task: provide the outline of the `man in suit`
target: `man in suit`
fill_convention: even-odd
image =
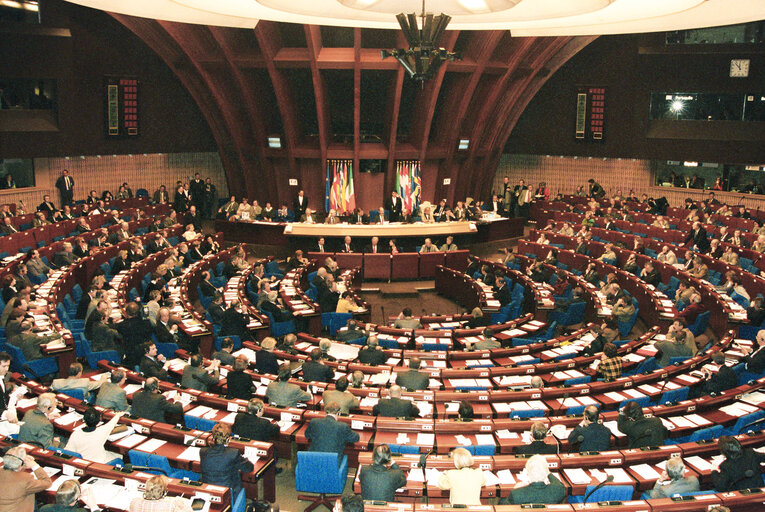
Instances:
[[[311,399],[311,394],[303,390],[297,385],[288,382],[291,376],[290,364],[284,364],[279,367],[277,380],[269,384],[266,392],[266,396],[270,404],[279,407],[295,407],[298,403],[307,401]]]
[[[40,444],[46,448],[50,446],[60,446],[60,438],[54,435],[54,428],[49,418],[54,418],[60,416],[56,408],[57,402],[56,397],[54,393],[43,393],[37,397],[36,407],[27,411],[22,419],[23,423],[20,428],[18,440],[23,443],[26,442],[35,442]]]
[[[396,380],[396,384],[409,391],[427,390],[429,382],[429,377],[427,374],[419,372],[421,361],[418,357],[413,357],[408,360],[409,366],[409,370],[398,374]]]
[[[566,498],[567,492],[566,488],[555,476],[550,473],[547,460],[543,455],[535,455],[528,460],[525,467],[525,472],[528,477],[529,483],[527,486],[516,487],[511,490],[509,496],[500,500],[499,504],[555,504],[560,503]]]
[[[12,217],[4,217],[2,224],[0,227],[0,233],[4,235],[10,235],[18,232],[19,231],[12,223]]]
[[[732,238],[729,242],[734,245],[738,247],[745,248],[749,248],[751,245],[749,241],[745,238],[741,236],[741,230],[735,230]]]
[[[276,340],[272,337],[265,337],[261,343],[261,350],[256,353],[255,371],[259,374],[271,374],[276,375],[279,371],[279,365],[277,357],[273,352],[276,346]]]
[[[233,370],[228,373],[226,377],[226,385],[227,389],[226,398],[231,399],[236,398],[248,400],[252,396],[254,388],[252,375],[244,371],[248,369],[248,362],[245,356],[239,355],[234,361],[232,366]]]
[[[537,454],[555,454],[557,451],[557,445],[553,444],[547,444],[544,440],[549,431],[548,426],[545,422],[537,421],[532,424],[530,431],[532,440],[530,444],[517,447],[515,453],[518,454],[530,455]]]
[[[322,418],[315,418],[310,421],[306,433],[306,438],[310,440],[309,451],[322,452],[331,452],[338,454],[338,460],[342,457],[346,444],[357,442],[360,437],[358,432],[352,430],[348,424],[337,421],[337,417],[340,411],[340,406],[335,402],[331,402],[325,405],[325,410],[326,416]]]
[[[201,354],[194,354],[190,359],[189,364],[184,367],[181,382],[186,388],[195,389],[206,393],[210,388],[218,383],[220,379],[219,365],[219,361],[213,360],[207,368],[203,368],[203,358]]]
[[[353,213],[350,220],[350,224],[369,224],[368,216],[364,213],[363,209],[357,208]]]
[[[609,429],[598,422],[599,414],[599,410],[597,406],[593,405],[589,405],[584,410],[582,422],[573,429],[570,434],[568,439],[572,452],[576,445],[579,452],[606,451],[610,449],[610,439],[611,433]]]
[[[3,465],[0,471],[0,486],[3,490],[2,509],[7,511],[24,512],[31,512],[36,509],[35,494],[44,491],[51,486],[51,479],[45,470],[31,456],[27,455],[25,448],[17,446],[9,449],[3,457]],[[26,470],[32,470],[31,474]]]
[[[149,320],[141,318],[139,314],[141,309],[138,303],[134,302],[129,302],[125,308],[125,319],[116,326],[118,332],[123,341],[125,357],[125,364],[130,368],[139,363],[142,355],[142,347],[144,343],[152,339],[153,327]]]
[[[279,434],[279,426],[267,419],[262,417],[264,410],[264,402],[256,397],[248,401],[246,412],[240,412],[236,415],[232,429],[232,433],[237,436],[247,438],[256,441],[265,442],[269,442]]]
[[[180,338],[177,324],[172,321],[171,322],[169,309],[164,307],[159,310],[157,317],[157,321],[154,330],[158,343],[179,343]]]
[[[359,478],[361,486],[361,497],[365,500],[392,502],[396,500],[396,490],[406,485],[406,476],[395,462],[389,466],[391,459],[391,452],[388,444],[378,444],[373,451],[373,464],[360,467]]]
[[[419,252],[421,253],[425,253],[438,252],[438,247],[432,244],[432,242],[430,238],[426,238]]]
[[[8,343],[22,350],[24,356],[27,361],[42,359],[44,357],[41,351],[41,346],[46,344],[51,341],[61,338],[61,335],[57,333],[49,335],[38,335],[32,332],[33,322],[26,320],[21,323],[20,328],[21,332],[13,337],[8,339]]]
[[[746,364],[746,369],[750,372],[761,374],[765,369],[765,329],[758,331],[756,337],[757,347],[744,360]]]
[[[50,219],[56,209],[55,205],[51,201],[50,196],[46,194],[44,197],[44,201],[37,207],[37,211],[43,213],[47,219]]]
[[[339,342],[347,343],[351,341],[365,336],[365,331],[358,329],[357,322],[355,319],[351,318],[347,320],[346,329],[338,330],[335,336],[335,340]]]
[[[659,417],[645,417],[641,407],[636,401],[629,401],[620,412],[617,418],[617,426],[619,431],[627,435],[629,448],[638,448],[663,445],[665,440],[668,436],[668,432]]]
[[[486,327],[483,331],[483,339],[477,342],[472,345],[471,350],[475,350],[478,351],[495,349],[501,347],[501,343],[497,340],[493,338],[494,332],[492,328]]]
[[[650,498],[669,498],[677,494],[691,492],[699,491],[699,482],[697,477],[692,475],[685,477],[684,473],[686,469],[681,457],[672,457],[665,463],[665,469],[650,492]]]
[[[223,307],[222,295],[217,294],[213,296],[212,301],[208,307],[207,312],[209,313],[213,323],[219,326],[222,321],[223,317],[225,311]]]
[[[502,200],[496,195],[493,195],[491,202],[485,204],[486,211],[492,212],[498,215],[502,214],[504,212],[504,208]]]
[[[82,390],[86,401],[90,398],[92,392],[100,388],[106,382],[107,374],[103,374],[99,380],[95,380],[82,377],[83,371],[83,366],[79,363],[73,363],[69,365],[67,378],[62,378],[54,379],[51,384],[51,389],[57,392],[76,389]]]
[[[700,222],[697,221],[692,224],[692,229],[683,241],[683,245],[690,244],[691,248],[695,247],[699,252],[704,253],[709,252],[710,246],[706,231],[702,226]]]
[[[277,304],[278,294],[275,290],[268,291],[267,299],[260,306],[262,310],[271,314],[276,322],[281,322],[291,320],[294,318],[290,311],[283,309]]]
[[[397,318],[394,323],[394,327],[400,329],[422,329],[422,325],[418,319],[412,317],[412,313],[411,309],[407,307],[408,308],[404,308]]]
[[[441,246],[440,251],[445,252],[451,252],[456,251],[458,250],[458,246],[452,242],[454,240],[453,236],[447,236],[445,243]]]
[[[339,252],[346,253],[351,253],[355,252],[353,247],[352,244],[352,240],[350,236],[345,236],[343,244],[341,247]]]
[[[9,372],[10,368],[11,356],[5,352],[0,352],[0,417],[11,418],[15,418],[15,407],[10,407],[11,403],[11,395],[14,387],[10,380],[10,376]]]
[[[378,224],[380,225],[385,224],[390,221],[389,220],[389,216],[384,207],[380,207],[377,211],[378,213],[377,217],[374,223],[372,224]]]
[[[230,366],[234,364],[235,358],[232,354],[234,347],[234,343],[232,339],[226,336],[221,342],[221,350],[217,350],[212,354],[211,359],[215,359],[219,361],[223,365]]]
[[[143,344],[144,350],[144,355],[141,360],[139,367],[141,374],[145,377],[156,377],[163,380],[167,379],[167,363],[163,354],[158,354],[156,345],[153,341],[149,341]]]
[[[370,335],[367,340],[366,347],[358,351],[358,363],[374,366],[384,364],[387,360],[387,356],[380,346],[378,346],[378,340],[376,336]]]
[[[317,252],[327,252],[327,250],[324,237],[320,237],[317,241],[317,249],[316,247]]]
[[[130,414],[135,417],[165,423],[165,413],[178,414],[183,413],[183,404],[179,402],[169,402],[159,390],[159,380],[155,377],[149,377],[144,384],[142,389],[136,391],[133,395],[133,405],[130,410]]]
[[[396,191],[392,191],[390,199],[386,200],[385,209],[388,210],[390,222],[400,222],[403,208],[403,202]]]
[[[72,253],[73,249],[71,242],[65,242],[62,246],[62,250],[54,254],[53,263],[55,267],[59,268],[71,265],[76,260],[76,256]]]
[[[323,382],[328,383],[332,381],[334,374],[333,370],[320,362],[320,360],[322,353],[320,348],[315,348],[309,353],[310,359],[304,362],[302,368],[303,380],[306,382]]]
[[[96,400],[95,405],[101,407],[113,410],[117,412],[126,411],[130,408],[127,401],[126,393],[123,388],[126,381],[126,372],[121,369],[116,369],[112,371],[108,382],[101,385]]]
[[[375,254],[384,252],[379,243],[379,239],[376,235],[371,238],[371,244],[364,248],[364,252],[367,253]]]
[[[251,339],[247,326],[250,320],[249,314],[243,313],[241,303],[236,299],[231,301],[230,306],[224,312],[221,321],[221,325],[220,336],[230,336],[234,335],[238,336],[242,339]]]
[[[153,194],[153,203],[158,204],[167,204],[169,201],[169,196],[165,185],[161,185]]]
[[[419,416],[420,412],[416,405],[410,400],[405,400],[401,398],[402,394],[402,388],[398,385],[392,385],[389,390],[389,398],[385,399],[381,398],[373,408],[372,414],[376,416],[391,417],[399,418],[402,417],[415,418]]]
[[[300,219],[302,215],[306,214],[308,206],[308,199],[305,195],[304,190],[299,190],[297,197],[294,198],[293,203],[293,210],[295,218]]]
[[[349,414],[350,410],[359,407],[359,400],[351,393],[347,389],[349,385],[348,379],[344,376],[336,382],[334,391],[329,389],[325,391],[322,396],[322,400],[325,405],[334,402],[338,404],[341,414]]]
[[[496,284],[495,299],[498,300],[503,307],[509,304],[512,299],[511,294],[507,286],[504,276],[496,276],[495,281]]]
[[[705,306],[701,303],[701,298],[700,294],[696,293],[690,296],[690,304],[679,313],[678,317],[685,320],[686,324],[693,325],[699,315],[707,310]]]

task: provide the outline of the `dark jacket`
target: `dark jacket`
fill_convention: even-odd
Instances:
[[[374,348],[365,347],[358,352],[358,363],[365,364],[375,366],[383,364],[387,361],[387,356],[384,351]]]
[[[248,438],[256,441],[269,442],[279,434],[279,426],[271,422],[267,419],[250,414],[242,413],[237,413],[232,429],[232,433],[241,437]]]
[[[154,330],[150,321],[137,317],[131,317],[116,325],[117,330],[124,343],[124,348],[126,359],[126,365],[131,368],[140,362],[142,354],[142,344],[152,339],[152,335]]]
[[[619,414],[617,418],[617,425],[619,430],[628,436],[628,448],[637,448],[663,445],[665,440],[668,436],[668,432],[666,428],[658,417],[653,417],[649,418],[645,417],[634,421],[629,419],[623,414]]]
[[[162,394],[143,390],[140,390],[133,394],[131,410],[131,415],[138,418],[142,418],[159,422],[165,422],[165,412],[177,414],[181,414],[183,410],[183,406],[180,402],[176,403],[169,402]]]
[[[762,472],[760,468],[760,464],[765,461],[765,455],[754,451],[752,448],[743,448],[741,456],[735,459],[726,459],[720,464],[719,471],[713,471],[711,476],[714,489],[719,492],[731,491],[752,488],[757,488],[762,487],[763,483],[762,478]],[[751,471],[752,476],[747,477],[745,473]]]
[[[248,460],[244,458],[238,450],[220,445],[200,449],[200,456],[201,476],[200,481],[202,482],[231,488],[232,497],[236,497],[242,489],[242,481],[240,472],[248,473],[254,470],[253,464]]]
[[[274,375],[278,374],[279,365],[277,356],[271,352],[265,350],[261,350],[256,353],[255,371],[260,374],[270,374]]]
[[[360,437],[358,433],[352,430],[348,424],[336,420],[333,416],[327,415],[326,417],[320,418],[315,418],[311,420],[306,431],[306,437],[311,441],[309,451],[322,452],[330,452],[337,453],[339,458],[344,453],[346,444],[357,442]]]
[[[703,392],[706,396],[711,393],[718,393],[736,387],[738,384],[738,377],[734,370],[727,366],[724,365],[720,367],[717,373],[713,374],[704,384],[703,388]]]
[[[230,371],[227,375],[226,379],[227,383],[227,399],[236,398],[248,400],[252,397],[253,383],[251,376],[243,371]]]
[[[607,451],[610,447],[610,439],[611,433],[609,429],[600,423],[591,423],[585,427],[578,425],[573,429],[568,438],[569,442],[572,446],[578,444],[578,452],[603,451]]]
[[[318,362],[309,360],[303,363],[302,370],[303,376],[303,380],[307,382],[323,382],[327,383],[333,381],[334,372],[330,367]]]
[[[389,467],[377,464],[373,464],[364,466],[360,469],[359,478],[361,486],[361,495],[363,500],[394,502],[396,497],[396,490],[406,485],[406,476],[395,462]]]
[[[390,398],[388,399],[380,399],[374,407],[372,412],[374,416],[393,417],[419,417],[419,410],[415,404],[411,401],[398,398]]]
[[[409,371],[397,374],[396,384],[404,388],[408,391],[424,390],[428,388],[429,378],[426,374],[413,370],[409,370]]]
[[[139,366],[139,369],[142,375],[147,378],[152,377],[156,377],[161,380],[167,379],[167,371],[165,370],[160,362],[145,355],[141,359]]]
[[[555,504],[560,503],[565,499],[567,492],[566,487],[551,473],[548,477],[550,483],[538,482],[534,482],[526,486],[512,489],[509,496],[500,500],[500,504]]]

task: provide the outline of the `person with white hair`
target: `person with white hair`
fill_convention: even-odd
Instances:
[[[55,393],[44,393],[38,396],[36,407],[26,412],[23,418],[23,423],[20,429],[18,441],[23,442],[36,442],[46,448],[50,446],[60,446],[60,439],[54,436],[54,428],[50,420],[59,416],[56,397]]]
[[[8,450],[3,457],[3,465],[0,471],[0,488],[4,489],[0,499],[0,510],[4,512],[33,512],[35,508],[35,494],[48,488],[52,483],[50,478],[43,468],[29,455],[23,447],[17,446]],[[27,470],[31,470],[33,474],[30,474]]]
[[[473,456],[464,448],[457,448],[450,453],[456,469],[443,472],[440,476],[438,483],[438,487],[443,490],[450,490],[450,503],[452,506],[459,505],[481,505],[480,499],[481,489],[485,484],[485,478],[482,470],[477,468],[473,468],[474,463]]]
[[[515,488],[511,490],[509,496],[500,500],[499,504],[555,504],[563,502],[567,494],[567,489],[556,476],[550,473],[546,458],[541,455],[535,455],[528,459],[524,469],[528,482],[526,486],[520,479]]]
[[[668,498],[680,493],[694,492],[699,490],[699,482],[697,476],[684,476],[685,469],[685,465],[680,457],[672,457],[666,462],[665,469],[650,492],[650,498]]]

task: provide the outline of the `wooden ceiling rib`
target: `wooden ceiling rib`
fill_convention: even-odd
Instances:
[[[450,204],[467,196],[487,197],[500,154],[522,111],[548,78],[595,37],[512,38],[507,31],[447,31],[440,42],[446,49],[464,48],[465,61],[445,64],[414,98],[408,135],[399,133],[404,81],[411,79],[393,58],[381,60],[378,50],[364,45],[366,29],[356,28],[340,40],[343,47],[331,39],[325,47],[325,39],[333,28],[310,25],[299,26],[305,36],[305,47],[285,47],[281,35],[300,33],[297,26],[286,30],[277,22],[262,21],[252,30],[163,22],[111,14],[152,48],[170,67],[198,105],[216,139],[231,190],[239,190],[253,199],[285,202],[295,194],[289,186],[288,178],[306,178],[305,173],[323,174],[327,159],[352,156],[357,170],[361,159],[382,158],[385,164],[384,188],[375,198],[389,194],[395,183],[395,160],[419,158],[430,173],[424,199],[448,198]],[[332,106],[322,70],[352,70],[352,104],[339,106],[352,110],[353,137],[344,144],[335,143],[332,131]],[[308,129],[296,103],[300,85],[291,79],[290,68],[303,68],[315,99],[317,128]],[[361,143],[361,101],[382,103],[380,143]],[[365,71],[395,71],[380,98],[363,96],[361,75]],[[277,108],[281,118],[282,150],[268,149],[269,118]],[[266,105],[251,76],[254,70],[262,70],[262,77],[271,82],[276,106]],[[459,138],[470,138],[468,151],[457,151]],[[405,44],[400,32],[396,34],[397,47]],[[322,181],[314,177],[305,180],[315,185]],[[451,185],[443,185],[444,178],[451,178]],[[315,130],[319,137],[305,136]],[[313,197],[324,194],[313,189]],[[361,205],[366,209],[378,205]]]

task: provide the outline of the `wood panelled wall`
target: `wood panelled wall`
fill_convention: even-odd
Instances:
[[[167,154],[82,156],[58,158],[34,158],[36,187],[30,188],[0,191],[0,204],[13,203],[24,200],[27,213],[41,203],[45,194],[50,194],[55,204],[59,205],[59,196],[55,184],[63,169],[68,169],[75,182],[74,200],[84,199],[91,190],[96,190],[100,196],[103,191],[108,190],[115,194],[122,183],[127,182],[135,194],[139,188],[146,188],[150,195],[163,183],[171,192],[177,179],[186,181],[198,171],[203,178],[210,177],[217,188],[219,197],[228,196],[228,189],[222,165],[218,154],[214,152],[184,153]]]
[[[558,193],[569,194],[574,193],[579,185],[583,185],[587,189],[587,180],[592,178],[602,185],[610,197],[620,191],[626,195],[631,188],[639,195],[646,193],[653,197],[665,196],[671,206],[682,206],[685,199],[689,197],[699,200],[706,198],[708,191],[654,186],[654,173],[650,161],[646,160],[623,158],[608,158],[507,154],[503,154],[496,173],[492,189],[495,193],[502,190],[503,177],[507,176],[514,185],[522,178],[536,188],[542,182],[546,182],[553,196]],[[751,208],[765,208],[765,196],[723,192],[715,192],[718,199],[729,204],[742,204]]]

